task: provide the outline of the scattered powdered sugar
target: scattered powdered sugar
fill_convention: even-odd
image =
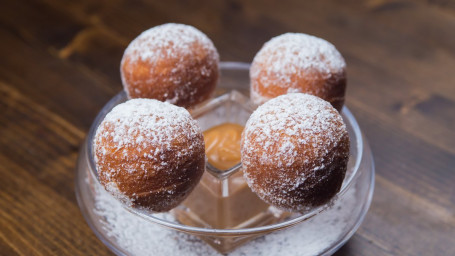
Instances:
[[[132,62],[133,62],[139,59],[143,61],[150,61],[169,58],[178,59],[193,54],[195,44],[199,45],[208,52],[214,54],[213,59],[219,59],[218,54],[215,47],[210,39],[203,33],[192,26],[182,24],[168,23],[151,28],[143,32],[135,39],[131,42],[125,51],[125,56],[128,56]],[[205,72],[203,69],[201,72]]]
[[[132,202],[131,199],[120,191],[116,182],[107,182],[105,186],[106,191],[107,191],[113,195],[115,195],[113,196],[120,199],[120,201],[121,201],[128,206],[132,206]]]
[[[103,221],[102,227],[110,240],[118,245],[130,255],[139,256],[154,255],[217,256],[221,255],[204,242],[194,236],[171,230],[145,220],[126,210],[122,204],[105,191],[102,187],[95,183],[95,212]],[[353,186],[328,209],[314,217],[292,228],[272,233],[256,239],[236,249],[228,255],[235,256],[295,255],[318,255],[332,246],[342,238],[349,227],[352,227],[353,217],[358,215],[355,205],[357,204],[355,190]],[[168,213],[161,213],[154,216],[172,221],[172,216]]]
[[[340,114],[327,102],[313,95],[298,93],[292,93],[277,97],[260,106],[251,116],[247,122],[242,137],[242,162],[244,169],[244,175],[250,187],[263,199],[275,203],[279,203],[282,209],[285,205],[294,205],[294,198],[288,195],[289,192],[295,192],[296,188],[303,187],[306,180],[313,177],[322,176],[315,174],[325,168],[325,164],[331,164],[324,159],[332,157],[330,150],[339,144],[343,136],[347,136],[347,130]]]

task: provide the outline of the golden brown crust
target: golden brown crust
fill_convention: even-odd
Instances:
[[[169,72],[176,64],[171,61],[160,61],[152,64],[143,61],[131,62],[129,57],[125,55],[125,59],[121,67],[127,91],[129,98],[149,98],[164,101],[172,99],[173,104],[187,108],[191,107],[206,100],[213,94],[218,78],[218,65],[214,65],[210,66],[206,65],[205,60],[196,61],[187,59],[183,61],[185,68],[172,72],[172,74]],[[210,73],[206,76],[200,76],[200,70],[205,69]],[[174,80],[181,80],[181,82],[175,84]],[[173,81],[169,77],[176,77]]]
[[[251,82],[251,89],[253,93],[259,95],[261,99],[256,100],[256,104],[261,104],[268,100],[287,93],[290,91],[297,92],[308,93],[319,97],[331,103],[333,107],[340,112],[344,104],[344,97],[346,89],[346,72],[332,74],[328,77],[325,77],[319,74],[307,74],[303,75],[299,74],[293,74],[289,75],[289,82],[286,87],[283,87],[281,79],[276,75],[270,74],[270,72],[266,72],[264,67],[264,71],[260,71],[257,77],[261,77],[261,79],[253,79]],[[262,84],[264,80],[268,81],[266,85]]]

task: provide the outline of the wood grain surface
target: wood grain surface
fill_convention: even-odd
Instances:
[[[336,255],[455,255],[455,2],[451,0],[386,1],[382,0],[356,1],[258,1],[134,1],[120,0],[91,1],[22,0],[0,2],[0,255],[112,255],[86,224],[79,210],[74,193],[74,172],[79,146],[96,114],[109,99],[122,89],[119,71],[120,59],[127,44],[143,30],[162,23],[175,22],[193,25],[207,34],[217,46],[222,60],[250,62],[263,43],[272,37],[287,32],[304,32],[324,38],[333,43],[345,57],[348,67],[348,87],[346,103],[355,115],[370,142],[376,162],[376,189],[371,207],[362,226],[352,238]]]

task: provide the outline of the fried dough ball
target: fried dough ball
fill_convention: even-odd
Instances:
[[[279,208],[290,211],[302,212],[312,207],[321,205],[329,201],[340,189],[346,172],[349,155],[349,139],[346,127],[340,114],[327,102],[315,96],[299,93],[291,93],[274,98],[258,107],[248,120],[241,141],[241,157],[243,166],[244,176],[251,189],[263,200]]]
[[[274,97],[288,93],[302,92],[317,96],[331,103],[340,112],[344,102],[344,98],[346,87],[346,65],[342,56],[332,44],[320,38],[305,34],[299,33],[287,33],[276,37],[265,43],[261,50],[257,53],[252,63],[250,71],[251,89],[250,87],[251,98],[254,103],[259,105]]]
[[[204,34],[192,26],[170,23],[154,27],[144,32],[131,42],[125,51],[121,63],[121,76],[123,84],[129,98],[150,98],[168,102],[182,107],[189,108],[208,99],[213,94],[219,75],[218,65],[219,61],[219,55],[211,40]]]
[[[175,207],[186,198],[199,181],[204,171],[205,163],[204,140],[200,129],[197,123],[190,115],[186,109],[167,103],[151,99],[132,99],[115,107],[106,116],[96,131],[93,148],[96,166],[100,182],[108,192],[127,205],[157,212],[167,211]]]

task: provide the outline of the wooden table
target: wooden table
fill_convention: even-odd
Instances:
[[[272,37],[289,31],[310,33],[329,40],[340,50],[348,64],[347,104],[354,113],[371,144],[376,162],[376,189],[371,209],[359,230],[336,255],[455,255],[455,1],[379,1],[211,1],[179,3],[175,1],[76,1],[31,0],[27,1],[1,1],[0,14],[0,255],[111,255],[109,251],[95,236],[85,222],[76,203],[74,188],[74,169],[79,146],[97,112],[111,97],[122,89],[119,72],[120,59],[128,43],[142,31],[153,26],[171,21],[193,25],[207,34],[215,43],[223,60],[250,62],[263,43]]]

